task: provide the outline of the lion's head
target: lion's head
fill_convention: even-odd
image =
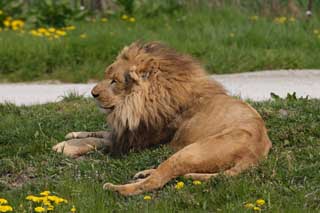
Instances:
[[[197,89],[204,86],[205,73],[201,66],[190,57],[185,55],[179,54],[175,51],[158,42],[142,43],[136,42],[124,48],[117,57],[114,63],[107,67],[104,80],[99,83],[93,88],[92,93],[98,104],[98,106],[107,112],[107,119],[108,123],[119,137],[125,131],[135,131],[141,124],[145,129],[152,128],[156,128],[161,129],[170,122],[186,107],[191,104],[191,100],[197,96]]]

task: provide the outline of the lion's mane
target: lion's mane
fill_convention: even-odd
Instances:
[[[207,96],[211,96],[215,94],[226,94],[224,89],[219,83],[209,79],[200,64],[189,56],[180,54],[174,50],[159,42],[143,43],[137,42],[128,47],[124,48],[118,57],[127,58],[130,62],[134,64],[135,72],[138,74],[137,85],[125,98],[123,102],[115,107],[114,111],[107,116],[107,121],[112,128],[114,145],[112,149],[114,153],[125,153],[132,149],[137,150],[145,148],[153,145],[167,143],[174,137],[174,134],[182,120],[192,117],[193,112],[197,112],[197,107],[200,107],[201,100]]]

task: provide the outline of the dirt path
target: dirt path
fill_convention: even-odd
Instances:
[[[289,93],[296,92],[297,97],[308,95],[311,98],[320,98],[320,70],[281,70],[277,71],[264,71],[247,73],[218,75],[213,75],[213,78],[222,83],[226,87],[230,94],[239,96],[243,99],[251,99],[257,101],[266,100],[270,98],[270,93],[273,92],[281,97],[285,97]],[[7,102],[11,102],[20,105],[43,104],[41,103],[53,102],[61,100],[63,96],[71,92],[75,92],[86,96],[90,96],[90,91],[94,84],[31,84],[17,83],[19,84],[0,84],[0,103]]]

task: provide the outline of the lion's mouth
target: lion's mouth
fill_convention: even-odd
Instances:
[[[103,105],[98,102],[100,101],[96,101],[96,103],[101,112],[109,114],[115,109],[115,106],[103,106]]]

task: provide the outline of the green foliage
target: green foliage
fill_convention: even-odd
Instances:
[[[5,15],[9,15],[15,18],[22,18],[20,17],[25,16],[25,12],[23,8],[23,4],[24,4],[23,0],[2,0],[4,1],[0,1],[0,10],[2,10],[7,14]]]
[[[182,9],[184,6],[182,2],[181,1],[171,0],[153,1],[143,0],[141,1],[140,1],[138,9],[144,16],[149,17],[161,15],[166,14],[173,14],[177,11]]]
[[[141,170],[157,166],[172,154],[171,150],[166,146],[129,154],[120,158],[113,158],[98,151],[90,154],[79,160],[74,160],[55,153],[50,149],[54,144],[63,140],[66,133],[72,131],[96,131],[106,129],[104,116],[98,112],[94,102],[90,99],[70,99],[62,102],[28,107],[24,106],[20,107],[10,104],[0,104],[0,147],[0,189],[1,197],[7,198],[10,204],[15,208],[15,212],[30,212],[30,205],[25,199],[26,195],[39,193],[44,190],[50,190],[69,200],[69,205],[74,204],[79,212],[182,212],[250,212],[242,206],[247,201],[253,202],[260,197],[266,200],[265,212],[319,212],[320,208],[319,198],[320,142],[320,101],[303,99],[293,100],[277,100],[265,102],[251,102],[265,120],[273,146],[267,159],[261,162],[259,166],[243,173],[238,176],[230,178],[219,176],[206,183],[196,186],[192,185],[192,181],[180,177],[166,184],[163,189],[131,197],[122,197],[115,193],[103,190],[102,186],[104,182],[125,183],[132,179],[133,175]],[[185,187],[177,191],[174,186],[178,180],[185,182]],[[150,195],[153,199],[149,201],[143,200],[143,195]],[[67,210],[58,208],[56,212],[66,212]]]
[[[36,2],[32,8],[30,13],[31,17],[30,18],[31,22],[33,22],[36,27],[45,26],[63,27],[66,26],[67,21],[72,18],[73,14],[73,10],[71,9],[69,4],[65,1],[45,0],[41,0]]]
[[[132,15],[134,10],[134,6],[135,0],[117,0],[116,2],[121,6],[122,6],[123,9],[125,13]]]

